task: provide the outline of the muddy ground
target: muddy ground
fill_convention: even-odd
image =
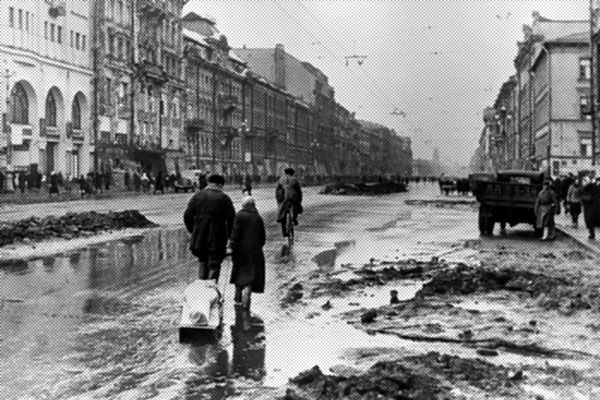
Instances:
[[[349,376],[323,373],[316,368],[293,378],[283,399],[474,399],[478,398],[511,399],[600,399],[600,275],[597,257],[572,245],[539,247],[534,238],[519,237],[507,239],[495,238],[454,244],[473,250],[473,256],[463,262],[448,262],[441,258],[428,261],[406,260],[374,261],[362,266],[343,266],[343,271],[313,273],[303,281],[290,282],[285,288],[282,304],[292,307],[297,303],[315,301],[322,304],[322,312],[335,313],[339,300],[350,293],[396,283],[401,287],[408,282],[421,285],[414,296],[404,300],[390,293],[390,302],[379,307],[339,311],[339,316],[356,328],[374,335],[392,335],[420,346],[407,350],[405,355],[390,360],[385,349],[369,358],[374,364],[368,369],[354,372]],[[431,346],[446,345],[447,353],[429,352]]]

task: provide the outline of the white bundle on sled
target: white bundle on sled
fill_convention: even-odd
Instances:
[[[216,282],[212,280],[195,280],[184,290],[184,300],[180,325],[182,327],[205,329],[215,329],[219,327],[222,320],[222,297],[218,289]]]

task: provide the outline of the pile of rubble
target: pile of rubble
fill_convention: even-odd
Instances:
[[[407,192],[407,185],[401,182],[391,181],[386,181],[382,182],[352,183],[344,183],[346,182],[327,184],[320,192],[320,194],[349,195],[378,195],[403,192]]]
[[[0,224],[0,247],[22,241],[39,241],[51,238],[63,238],[70,239],[80,236],[113,230],[128,228],[148,228],[159,226],[150,221],[137,210],[127,210],[120,212],[99,213],[94,211],[79,213],[68,213],[61,217],[51,216],[41,218],[33,216],[16,222],[4,223]]]

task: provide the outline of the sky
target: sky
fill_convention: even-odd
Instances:
[[[184,8],[184,13],[191,11],[214,18],[221,33],[225,35],[231,47],[272,48],[278,43],[284,44],[286,52],[303,61],[308,61],[326,74],[335,91],[336,101],[360,118],[393,128],[401,135],[411,137],[414,157],[431,159],[435,147],[439,150],[441,161],[447,164],[467,165],[477,146],[483,126],[483,109],[493,104],[503,82],[515,73],[513,61],[517,51],[517,42],[523,40],[522,25],[532,23],[532,11],[538,11],[543,17],[560,20],[586,20],[589,15],[589,0],[280,0],[190,0]]]

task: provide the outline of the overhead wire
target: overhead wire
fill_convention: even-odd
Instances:
[[[303,1],[299,1],[298,3],[311,17],[321,28],[345,54],[349,54],[349,53],[345,46],[337,39],[311,10],[305,5]],[[361,70],[365,76],[370,82],[371,86],[376,89],[381,97],[387,102],[386,106],[391,106],[390,109],[398,108],[397,104],[389,99],[387,95],[374,81],[366,72],[362,67]],[[341,57],[339,58],[343,59],[346,57]]]
[[[342,62],[345,58],[323,43],[323,41],[309,29],[307,28],[277,0],[274,3],[306,33],[310,35],[312,39],[314,39],[332,56]],[[370,85],[366,83],[360,75],[355,75],[361,83],[371,94],[375,99],[379,100],[384,107],[391,110],[397,108],[394,102],[390,101],[386,94],[375,84],[372,81]],[[298,2],[323,29],[327,35],[329,35],[340,49],[346,53],[347,53],[344,47],[332,34],[327,31],[321,22],[310,10],[306,8],[302,2]],[[377,93],[372,90],[376,88]],[[365,71],[361,68],[364,74]]]

